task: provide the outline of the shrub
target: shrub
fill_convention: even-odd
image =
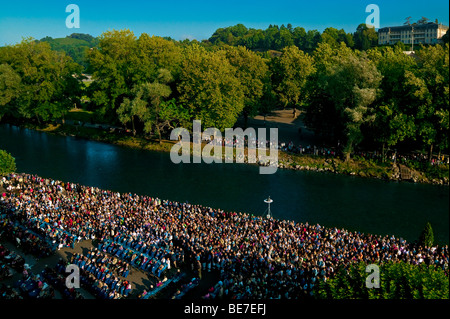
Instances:
[[[10,154],[3,150],[0,150],[0,175],[5,175],[16,171],[16,169],[15,158],[10,155]]]

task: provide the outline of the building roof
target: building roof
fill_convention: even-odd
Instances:
[[[420,29],[437,29],[439,28],[444,29],[448,29],[449,27],[442,24],[438,24],[434,22],[428,22],[430,23],[422,24],[406,25],[400,26],[396,26],[380,28],[377,32],[397,31],[410,30],[414,27],[415,30]]]

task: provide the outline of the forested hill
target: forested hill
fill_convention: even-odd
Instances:
[[[86,56],[86,50],[99,45],[99,39],[88,34],[74,33],[64,38],[56,38],[54,39],[48,36],[37,41],[40,42],[48,42],[53,50],[58,51],[64,51],[68,55],[77,63],[81,65],[86,68],[87,67]]]
[[[347,33],[342,29],[339,30],[332,27],[328,27],[321,33],[316,30],[310,30],[306,31],[303,27],[294,27],[290,24],[278,26],[279,25],[270,25],[264,30],[260,29],[248,28],[242,24],[218,29],[213,33],[209,39],[199,40],[185,40],[179,41],[183,44],[187,44],[192,42],[196,42],[206,47],[226,45],[237,46],[243,46],[250,50],[264,52],[269,52],[272,56],[274,51],[281,51],[283,48],[294,45],[306,52],[311,52],[317,47],[318,43],[325,42],[329,44],[333,47],[337,47],[343,41],[348,47],[360,50],[366,50],[377,45],[378,38],[376,32],[372,29],[366,27],[365,24],[361,24],[354,33]],[[87,68],[86,55],[86,50],[99,45],[99,39],[88,34],[74,33],[64,38],[53,38],[48,36],[36,41],[41,42],[48,42],[53,50],[66,52],[77,63]],[[169,36],[164,39],[172,40]]]
[[[194,42],[206,47],[214,47],[226,45],[237,46],[243,46],[250,50],[260,52],[268,52],[268,56],[278,55],[285,47],[296,46],[301,50],[305,52],[312,53],[317,47],[319,43],[327,43],[333,48],[337,48],[343,41],[348,48],[364,51],[377,46],[378,44],[378,34],[373,28],[369,28],[364,24],[360,24],[353,33],[331,27],[325,28],[322,33],[317,30],[306,30],[302,27],[298,26],[294,27],[289,23],[286,25],[269,25],[265,30],[261,29],[249,28],[242,24],[217,29],[209,39],[197,40],[182,40],[178,42],[181,44],[188,44]],[[86,49],[97,47],[99,43],[99,39],[88,34],[74,33],[64,38],[52,38],[48,36],[37,41],[44,42],[48,42],[53,50],[66,52],[76,62],[87,69],[86,54]],[[404,51],[409,48],[402,43],[397,43]],[[448,42],[448,33],[443,37],[443,42]],[[167,40],[175,41],[169,37],[161,37]]]

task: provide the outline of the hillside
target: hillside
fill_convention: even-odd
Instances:
[[[58,51],[64,51],[68,55],[73,58],[74,61],[79,64],[86,68],[87,64],[85,58],[85,50],[89,49],[98,45],[98,39],[88,34],[83,34],[75,33],[63,38],[57,38],[45,37],[38,41],[43,42],[48,42],[53,50]]]

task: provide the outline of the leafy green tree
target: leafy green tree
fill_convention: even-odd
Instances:
[[[449,42],[449,35],[450,29],[448,29],[444,35],[443,35],[441,39],[444,44],[448,44]]]
[[[434,241],[434,235],[432,227],[430,223],[428,222],[427,222],[420,236],[419,243],[424,247],[433,247]]]
[[[324,44],[318,48],[315,57],[317,71],[309,88],[312,96],[307,110],[309,114],[308,118],[311,124],[324,120],[337,129],[333,134],[341,135],[345,140],[344,155],[349,159],[355,145],[361,142],[363,135],[361,130],[362,126],[374,121],[375,117],[372,103],[377,99],[378,90],[381,80],[381,76],[373,62],[369,60],[365,53],[355,53],[342,42],[339,48],[333,50],[330,45]],[[322,108],[329,109],[334,118],[330,119]]]
[[[329,44],[332,48],[338,48],[343,41],[347,46],[351,48],[354,46],[354,42],[353,35],[349,33],[348,35],[343,29],[339,30],[336,30],[338,29],[331,27],[327,27],[324,31],[321,36],[321,43],[325,43]]]
[[[173,77],[169,71],[165,69],[160,69],[158,77],[154,82],[148,82],[137,85],[133,90],[133,99],[125,98],[123,103],[120,106],[117,111],[120,120],[123,124],[132,123],[133,131],[135,135],[135,118],[143,123],[144,127],[143,131],[148,134],[154,130],[158,136],[160,144],[162,143],[162,133],[165,128],[174,128],[175,123],[179,123],[187,120],[187,114],[181,106],[175,103],[175,99],[167,100],[173,92],[168,84],[173,81]]]
[[[355,49],[361,50],[364,51],[377,46],[378,42],[378,35],[374,28],[370,28],[364,23],[359,25],[358,26],[356,32],[354,33],[354,37]]]
[[[79,103],[79,98],[81,90],[81,67],[77,64],[68,56],[61,52],[52,51],[49,44],[45,42],[36,42],[29,38],[16,45],[3,48],[0,58],[0,64],[8,64],[20,78],[20,84],[16,93],[16,98],[9,101],[7,107],[12,115],[19,118],[35,118],[38,122],[58,119],[63,117],[66,112],[75,105]],[[17,85],[17,78],[3,66],[3,70],[8,78],[16,78],[12,81]]]
[[[12,155],[7,152],[3,150],[0,150],[0,176],[15,172],[16,170],[16,166],[15,159]]]
[[[305,51],[307,52],[311,52],[315,50],[317,46],[321,41],[321,35],[319,31],[315,30],[308,30],[306,34],[305,41]]]
[[[260,100],[264,92],[264,85],[270,80],[269,75],[269,69],[266,61],[262,57],[242,46],[234,47],[227,46],[223,48],[227,59],[236,71],[236,77],[241,83],[244,96],[244,108],[242,112],[245,119],[245,124],[247,124],[247,120],[249,116],[251,117],[257,115],[260,104]]]
[[[428,299],[448,299],[449,289],[449,280],[443,269],[423,263],[419,265],[414,265],[402,261],[400,262],[390,262],[379,265],[380,273],[380,288],[366,288],[365,281],[368,274],[365,271],[367,265],[363,262],[352,264],[346,269],[342,266],[337,269],[336,274],[325,282],[322,279],[314,288],[314,296],[319,299]]]
[[[380,94],[375,104],[376,119],[371,128],[372,138],[377,142],[381,143],[383,160],[385,159],[386,150],[407,139],[414,139],[416,130],[415,122],[416,110],[413,106],[414,102],[408,92],[408,86],[405,84],[407,80],[407,72],[411,72],[416,66],[416,59],[403,53],[401,49],[397,47],[386,47],[380,50],[374,49],[368,51],[368,56],[376,65],[383,78],[380,85]]]
[[[295,27],[292,32],[292,37],[294,41],[294,45],[296,45],[299,49],[304,51],[307,50],[306,43],[306,30],[302,27]]]
[[[314,131],[316,135],[330,142],[336,142],[343,138],[342,133],[344,130],[343,123],[338,120],[340,116],[339,110],[335,108],[330,92],[327,89],[327,83],[328,71],[332,66],[339,51],[331,48],[329,44],[323,43],[319,43],[312,56],[314,63],[315,71],[311,74],[310,79],[306,84],[306,89],[308,93],[308,99],[305,107],[305,111],[303,119],[305,123],[310,129]],[[349,54],[349,49],[345,48],[341,53]]]
[[[9,114],[12,112],[9,107],[11,101],[19,97],[19,93],[21,78],[14,70],[10,65],[6,64],[1,64],[0,67],[0,120],[4,114]]]
[[[236,76],[236,70],[228,61],[224,53],[218,52],[209,52],[197,45],[193,45],[185,49],[184,59],[177,88],[179,95],[178,102],[182,104],[189,112],[191,120],[197,119],[202,121],[202,125],[206,127],[215,127],[221,130],[232,127],[236,121],[237,117],[242,111],[244,107],[244,92],[240,81]]]
[[[306,98],[306,93],[305,86],[309,76],[314,72],[313,59],[295,46],[291,46],[284,49],[282,55],[274,61],[273,71],[274,73],[274,87],[284,108],[291,107],[294,109],[294,118],[295,116],[295,110],[297,107],[301,107]]]
[[[76,63],[80,65],[85,69],[89,66],[86,59],[87,52],[89,52],[90,48],[97,47],[98,43],[98,39],[88,34],[74,33],[64,38],[56,38],[54,39],[48,36],[38,41],[44,42],[48,42],[50,45],[52,50],[63,52],[72,58]]]
[[[155,36],[150,37],[147,33],[142,33],[136,43],[136,60],[135,62],[138,67],[134,71],[133,81],[136,83],[151,82],[155,81],[159,74],[159,69],[165,69],[169,71],[175,79],[177,79],[181,68],[182,54],[182,49],[173,41]]]
[[[416,118],[419,137],[429,150],[429,160],[431,160],[433,153],[433,147],[436,146],[441,150],[448,149],[449,119],[449,43],[444,46],[439,45],[433,46],[423,47],[417,52],[418,60],[418,67],[411,78],[410,82],[416,88],[414,93],[420,102]]]
[[[291,31],[287,28],[283,26],[282,26],[279,31],[279,32],[275,34],[274,39],[273,45],[273,49],[277,50],[281,50],[286,47],[295,45],[294,44],[294,39],[293,39]]]
[[[129,30],[111,30],[103,33],[99,38],[99,48],[94,48],[88,53],[87,57],[90,67],[89,71],[92,75],[93,81],[89,87],[91,100],[97,106],[99,115],[111,121],[116,120],[116,110],[123,101],[125,97],[129,97],[134,84],[134,77],[137,69],[141,67],[136,58],[136,38],[133,32]]]

